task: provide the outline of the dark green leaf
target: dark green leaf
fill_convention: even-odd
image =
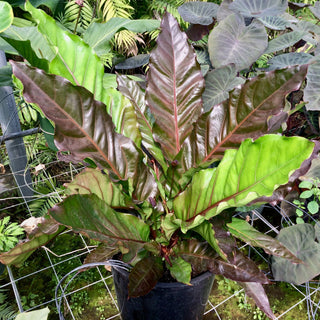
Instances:
[[[3,86],[11,86],[13,85],[12,78],[12,67],[9,65],[0,68],[0,87]]]
[[[280,16],[267,16],[257,19],[260,21],[268,28],[274,30],[286,30],[288,24],[289,24],[287,20],[286,20]]]
[[[268,71],[272,70],[281,69],[297,65],[303,65],[309,63],[313,56],[309,54],[301,52],[291,52],[289,53],[283,54],[276,56],[268,61],[268,64],[270,64],[269,68],[268,66]]]
[[[277,257],[273,257],[272,270],[275,280],[284,281],[297,284],[302,284],[316,277],[320,272],[320,244],[315,241],[315,230],[313,226],[309,224],[298,224],[281,230],[277,238],[283,244],[300,259],[304,262],[301,264],[293,264],[288,260]]]
[[[144,66],[145,65],[149,62],[149,54],[139,54],[139,55],[132,57],[129,58],[122,62],[115,65],[115,69],[120,69],[124,70],[133,69]]]
[[[307,103],[305,108],[309,111],[319,111],[320,109],[320,60],[318,59],[311,63],[308,69],[307,80],[307,84],[304,91],[304,99]]]
[[[190,263],[187,262],[180,257],[176,257],[178,258],[174,258],[170,259],[172,264],[173,265],[168,267],[172,276],[175,279],[179,282],[187,284],[190,284],[191,278],[191,273],[192,269]]]
[[[58,150],[54,143],[54,127],[50,121],[46,118],[41,116],[40,119],[40,126],[42,131],[44,135],[48,146],[51,150],[58,151]]]
[[[24,93],[27,100],[38,104],[49,119],[55,122],[55,143],[60,151],[70,151],[71,153],[68,158],[78,162],[83,160],[88,157],[91,158],[104,168],[108,168],[122,180],[134,175],[137,166],[141,165],[139,153],[131,140],[121,135],[117,134],[114,130],[114,125],[111,118],[108,114],[104,105],[100,102],[94,100],[93,95],[83,87],[76,87],[66,80],[60,77],[46,74],[41,70],[32,68],[25,65],[12,62],[13,67],[13,71],[16,77],[20,79],[24,86]],[[113,147],[117,144],[117,148]]]
[[[136,297],[145,295],[151,291],[163,274],[163,269],[162,262],[161,258],[152,256],[143,259],[137,263],[131,271],[129,275],[129,279],[128,292],[129,297]]]
[[[214,18],[216,18],[219,7],[218,5],[214,3],[208,2],[194,1],[196,2],[187,2],[182,5],[178,8],[178,11],[181,16],[184,20],[185,21],[193,24],[206,25],[210,25],[213,21]]]
[[[217,68],[218,67],[234,63],[237,71],[247,68],[256,61],[265,50],[268,43],[268,37],[265,28],[262,23],[256,20],[246,27],[244,18],[235,14],[230,15],[220,22],[218,26],[213,29],[209,36],[208,45],[212,65]]]
[[[155,140],[160,143],[165,154],[169,161],[172,161],[179,152],[184,141],[191,132],[193,128],[193,123],[198,119],[202,105],[201,95],[204,87],[204,80],[194,52],[192,48],[187,41],[187,36],[181,31],[177,22],[169,13],[166,13],[161,24],[162,30],[157,40],[157,47],[151,52],[148,76],[148,83],[146,95],[147,103],[155,119],[153,131]]]

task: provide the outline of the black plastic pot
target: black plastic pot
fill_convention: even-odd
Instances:
[[[191,280],[191,286],[176,282],[172,283],[168,283],[158,282],[154,289],[146,295],[141,297],[128,299],[128,280],[129,274],[126,270],[112,268],[117,298],[122,320],[202,320],[205,308],[212,286],[214,279],[214,274],[207,272]]]

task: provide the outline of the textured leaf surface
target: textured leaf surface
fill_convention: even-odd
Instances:
[[[236,66],[233,64],[218,68],[208,72],[205,78],[205,89],[203,95],[204,113],[212,109],[212,107],[220,103],[229,98],[229,92],[237,86],[243,84],[245,80],[237,76]]]
[[[244,85],[231,91],[229,99],[220,105],[214,107],[211,112],[203,115],[195,126],[192,134],[185,144],[186,151],[190,148],[194,153],[184,152],[185,163],[199,162],[205,162],[222,157],[226,149],[238,147],[243,139],[248,138],[256,138],[268,132],[268,127],[267,118],[273,115],[277,115],[285,105],[285,96],[292,91],[298,90],[305,77],[307,70],[307,66],[302,66],[266,73],[255,78],[247,81]]]
[[[269,299],[268,298],[263,287],[260,283],[250,282],[240,282],[242,283],[238,283],[245,289],[246,294],[254,300],[256,304],[269,318],[274,320],[277,319],[270,307]]]
[[[317,0],[314,4],[314,6],[310,6],[309,8],[314,15],[319,19],[320,19],[320,2],[318,1]]]
[[[297,284],[302,284],[316,277],[320,272],[320,244],[315,241],[315,230],[313,226],[309,224],[298,224],[281,230],[277,238],[283,244],[300,259],[304,262],[301,264],[293,264],[288,260],[277,257],[273,257],[272,266],[272,270],[275,280],[284,281]]]
[[[216,18],[219,7],[217,4],[209,2],[203,2],[197,1],[195,2],[187,2],[180,6],[178,9],[179,14],[180,14],[184,21],[188,22],[192,24],[207,25],[211,25],[209,24],[213,23],[213,19]]]
[[[319,59],[310,65],[308,69],[307,80],[307,84],[304,91],[304,101],[307,102],[306,107],[307,110],[315,110],[319,111],[320,109],[320,61]]]
[[[11,8],[10,4],[4,1],[0,1],[0,14],[1,18],[0,23],[0,33],[4,31],[8,28],[9,28],[13,21],[13,17],[14,17],[12,8]]]
[[[283,54],[276,56],[268,61],[268,65],[269,63],[270,65],[268,68],[269,72],[271,70],[281,69],[297,65],[303,65],[309,63],[313,56],[309,54],[301,52],[291,52],[289,53]]]
[[[261,22],[268,28],[274,30],[284,30],[286,29],[289,22],[280,16],[265,16],[267,17],[262,17],[258,19]]]
[[[40,106],[47,117],[55,122],[55,143],[60,151],[70,151],[69,159],[77,162],[82,161],[87,157],[91,158],[99,165],[104,168],[108,168],[121,179],[125,179],[129,176],[133,176],[140,158],[136,148],[131,140],[115,132],[113,123],[111,118],[108,114],[104,105],[100,102],[94,100],[93,95],[83,87],[76,87],[66,80],[60,77],[46,74],[41,70],[32,68],[25,65],[12,62],[14,75],[24,84],[24,94],[28,102],[36,103]]]
[[[31,13],[33,18],[38,22],[38,29],[46,39],[49,45],[57,51],[55,58],[51,62],[49,68],[50,72],[63,77],[74,83],[72,84],[80,85],[86,88],[95,95],[95,99],[103,102],[103,80],[104,68],[98,56],[94,54],[93,49],[82,40],[81,38],[62,29],[58,26],[54,19],[49,16],[42,11],[31,6],[28,1],[26,4],[26,9]]]
[[[191,265],[180,257],[176,257],[178,258],[171,259],[172,266],[169,266],[170,273],[174,279],[175,279],[179,282],[187,284],[190,284],[191,278],[191,274],[192,270]]]
[[[287,8],[288,4],[287,0],[236,0],[229,6],[231,10],[236,10],[244,16],[249,17],[259,17],[274,16],[279,15],[285,12]]]
[[[159,27],[159,21],[150,19],[132,20],[118,17],[114,17],[109,20],[105,23],[92,23],[85,32],[83,36],[84,41],[91,47],[92,47],[96,54],[100,56],[109,52],[111,48],[111,43],[110,41],[115,34],[122,29],[126,29],[135,32],[141,33],[154,30]]]
[[[204,84],[204,80],[202,76],[200,68],[196,61],[196,57],[192,47],[188,44],[186,34],[182,33],[176,20],[167,12],[162,21],[161,26],[162,30],[157,40],[157,47],[151,52],[148,76],[148,83],[146,95],[147,103],[155,119],[155,123],[153,129],[155,140],[160,143],[164,152],[169,160],[173,160],[180,150],[183,142],[190,133],[193,127],[192,124],[198,119],[202,104],[201,96]]]
[[[208,45],[210,57],[212,64],[216,68],[227,64],[234,63],[238,71],[247,68],[256,61],[265,50],[267,46],[267,34],[265,28],[261,22],[255,20],[248,26],[245,25],[244,18],[235,14],[231,14],[219,23],[219,25],[213,29],[209,36]]]
[[[138,262],[131,271],[129,275],[129,279],[128,292],[129,297],[136,297],[144,295],[151,291],[161,277],[163,273],[163,269],[162,262],[161,258],[152,256],[153,257],[148,257]]]
[[[50,210],[50,215],[58,222],[77,232],[81,233],[92,239],[104,242],[113,247],[123,248],[132,248],[132,246],[142,246],[148,240],[149,234],[149,226],[135,216],[127,213],[119,212],[115,211],[102,200],[98,198],[94,193],[90,195],[73,195],[68,197],[61,203]]]
[[[292,31],[279,36],[268,43],[268,46],[265,52],[264,51],[265,54],[279,51],[284,49],[290,47],[300,40],[301,40],[304,34],[303,32],[299,31]]]
[[[250,138],[241,143],[239,150],[227,150],[221,162],[217,168],[203,170],[195,174],[192,181],[186,190],[177,196],[174,200],[173,204],[175,216],[185,222],[181,224],[187,228],[194,227],[197,225],[192,225],[193,220],[197,224],[201,222],[200,216],[204,217],[208,219],[220,213],[225,209],[233,207],[243,206],[262,196],[271,196],[274,190],[279,186],[288,182],[289,177],[294,170],[298,169],[304,160],[310,157],[314,147],[314,143],[299,137],[293,137],[289,138],[276,135],[266,135],[253,142]]]
[[[232,235],[238,238],[252,246],[259,247],[264,249],[266,253],[288,259],[289,260],[294,263],[301,263],[301,261],[295,256],[283,245],[277,240],[265,234],[261,233],[251,226],[244,220],[233,218],[232,223],[228,223],[227,226]]]

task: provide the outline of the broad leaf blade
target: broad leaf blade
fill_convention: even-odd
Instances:
[[[14,75],[24,84],[24,94],[28,102],[37,103],[42,109],[48,118],[55,122],[56,126],[55,139],[55,143],[60,151],[70,151],[69,159],[77,162],[82,161],[88,157],[93,159],[99,165],[103,168],[109,168],[118,178],[123,179],[133,176],[139,163],[139,154],[135,146],[131,140],[115,132],[113,123],[111,118],[106,111],[105,106],[100,102],[94,100],[93,95],[83,87],[76,87],[66,80],[60,77],[46,74],[41,70],[32,68],[23,64],[12,62]]]
[[[153,288],[161,277],[162,277],[163,271],[162,261],[160,257],[151,256],[143,259],[137,263],[131,271],[129,275],[129,279],[128,292],[129,297],[136,297],[140,296],[145,295]]]
[[[209,2],[203,2],[197,1],[195,2],[187,2],[182,5],[178,8],[178,11],[181,16],[184,20],[184,21],[188,22],[192,24],[205,25],[209,25],[213,23],[214,18],[216,18],[219,7],[217,4]]]
[[[218,214],[227,208],[243,206],[262,196],[271,196],[277,187],[287,183],[291,174],[300,167],[303,161],[310,157],[313,151],[314,143],[305,139],[298,137],[293,137],[289,138],[276,135],[266,135],[253,142],[250,138],[241,143],[239,150],[227,150],[223,159],[217,168],[203,170],[195,174],[192,181],[185,191],[178,195],[174,200],[173,204],[175,216],[180,219],[183,230],[199,225],[202,221],[200,217],[208,219]]]
[[[314,63],[310,64],[309,69],[308,67],[307,81],[308,79],[307,84],[304,91],[304,101],[307,102],[306,107],[307,110],[312,111],[319,111],[320,109],[320,104],[319,106],[320,100],[320,61],[318,58]]]
[[[143,246],[148,239],[149,235],[149,226],[134,215],[115,211],[102,200],[98,198],[94,193],[90,195],[73,195],[68,197],[61,203],[50,210],[50,215],[58,222],[66,226],[76,232],[82,233],[88,237],[105,243],[112,247],[136,249]]]
[[[300,259],[304,262],[301,264],[293,264],[288,260],[277,257],[272,257],[272,270],[275,280],[284,281],[297,284],[301,284],[310,280],[319,275],[320,271],[320,244],[315,241],[315,230],[313,226],[309,224],[298,224],[281,230],[277,238],[283,244]]]
[[[270,65],[267,70],[270,71],[278,69],[281,69],[297,65],[303,65],[308,64],[313,57],[312,55],[302,52],[291,52],[289,53],[283,54],[276,56],[268,61],[268,65],[269,63]]]
[[[188,44],[186,35],[181,31],[177,22],[169,13],[166,13],[161,24],[162,30],[157,40],[157,47],[151,52],[148,76],[148,83],[146,95],[147,104],[153,114],[155,121],[153,130],[155,139],[161,146],[169,161],[173,160],[180,150],[183,142],[192,130],[192,125],[198,118],[201,111],[202,102],[201,95],[203,89],[204,83],[200,68],[196,61],[196,57],[192,47]]]
[[[191,267],[190,263],[187,262],[180,257],[175,257],[177,258],[170,259],[173,266],[169,266],[170,273],[174,279],[175,279],[179,282],[184,283],[190,285],[192,268]]]
[[[269,299],[268,298],[263,287],[260,283],[250,282],[239,282],[239,283],[245,290],[246,294],[254,300],[256,304],[269,318],[274,320],[277,319],[270,307]]]
[[[268,28],[274,30],[286,30],[288,24],[289,24],[287,20],[286,20],[280,16],[268,16],[257,19],[260,21]]]
[[[259,247],[263,248],[266,253],[284,258],[289,260],[294,263],[301,263],[302,261],[295,256],[283,245],[277,240],[271,237],[260,232],[251,226],[244,220],[233,218],[232,223],[228,223],[227,226],[232,235],[240,239],[248,244],[252,246]]]
[[[0,33],[4,31],[8,28],[9,28],[13,21],[14,15],[13,16],[13,11],[9,3],[8,3],[4,1],[0,1],[0,14],[1,18],[0,23]]]
[[[256,20],[252,22],[248,27],[245,24],[244,18],[235,14],[228,15],[228,17],[221,21],[219,25],[213,29],[209,36],[208,43],[210,58],[213,66],[217,68],[231,63],[235,64],[237,71],[247,68],[256,61],[265,50],[268,43],[268,37],[265,28],[262,23]]]

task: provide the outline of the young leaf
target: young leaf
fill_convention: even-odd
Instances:
[[[114,125],[111,118],[107,112],[105,106],[100,102],[96,101],[91,93],[83,87],[77,87],[73,85],[65,79],[57,76],[45,74],[42,70],[32,68],[26,65],[12,62],[14,75],[24,84],[24,94],[27,101],[37,103],[49,119],[55,122],[55,143],[60,151],[70,151],[71,153],[68,158],[78,162],[83,160],[88,157],[93,159],[99,165],[103,168],[109,168],[119,179],[126,179],[135,174],[140,156],[136,147],[130,139],[116,133],[114,129]],[[117,148],[113,147],[117,144]]]
[[[177,22],[170,13],[166,13],[162,21],[161,26],[162,30],[157,40],[157,47],[151,52],[146,95],[147,103],[155,119],[155,123],[153,129],[155,140],[159,142],[168,160],[171,162],[180,150],[183,142],[193,129],[193,124],[198,118],[201,112],[202,103],[201,96],[204,86],[204,82],[200,67],[196,61],[196,56],[192,47],[188,44],[186,35],[181,31]]]

